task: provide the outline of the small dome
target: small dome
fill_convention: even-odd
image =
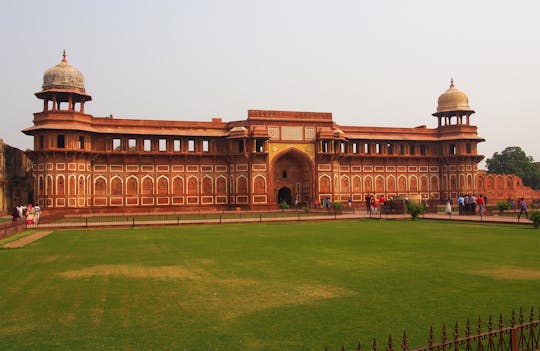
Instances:
[[[79,70],[67,63],[66,54],[64,50],[62,61],[57,65],[46,70],[43,77],[43,83],[42,87],[43,91],[52,90],[66,90],[85,94],[84,81],[84,76]]]
[[[469,105],[468,96],[463,92],[454,87],[454,83],[452,78],[450,88],[439,96],[438,101],[437,113],[445,112],[458,111],[473,111]]]

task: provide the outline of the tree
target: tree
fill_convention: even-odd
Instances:
[[[515,146],[511,146],[504,149],[501,153],[497,152],[494,153],[492,158],[488,158],[486,162],[488,173],[503,174],[515,174],[521,177],[524,185],[529,186],[535,189],[540,188],[540,172],[533,160],[532,156],[527,156],[525,152],[519,147]]]

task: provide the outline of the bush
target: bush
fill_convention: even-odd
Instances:
[[[343,207],[343,203],[339,202],[334,202],[333,201],[332,206],[335,210],[341,210]]]
[[[509,202],[503,201],[505,202],[498,202],[496,203],[496,207],[499,211],[500,214],[504,213],[503,212],[503,211],[511,209],[511,204]]]
[[[531,220],[534,227],[535,228],[539,228],[540,226],[540,211],[532,211],[530,214],[529,219]]]
[[[423,206],[412,202],[408,202],[407,205],[407,209],[412,218],[412,220],[416,220],[417,219],[419,215],[424,213],[424,208]]]
[[[281,201],[279,205],[280,209],[285,210],[285,209],[289,209],[290,207],[290,205],[285,201]]]

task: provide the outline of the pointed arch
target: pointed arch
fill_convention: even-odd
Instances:
[[[362,191],[362,180],[360,176],[356,175],[357,176],[353,176],[353,181],[352,179],[353,187],[353,192],[356,193],[361,193]]]
[[[46,195],[52,195],[54,194],[53,189],[53,180],[52,175],[47,175],[46,180]]]
[[[373,191],[373,180],[372,176],[369,175],[364,177],[364,191],[368,193],[372,193]]]
[[[221,175],[215,178],[217,179],[215,180],[216,184],[216,194],[219,195],[226,195],[227,193],[227,179],[225,176]]]
[[[202,179],[202,194],[205,195],[213,195],[213,180],[211,176],[205,175]]]
[[[451,176],[450,174],[450,190],[452,191],[456,191],[457,189],[457,179],[456,175],[452,174]]]
[[[68,178],[68,195],[76,195],[77,193],[77,186],[76,179],[75,175],[70,175]]]
[[[123,181],[121,177],[115,175],[111,178],[110,183],[110,191],[111,195],[118,196],[123,195]]]
[[[398,192],[407,192],[408,190],[407,183],[407,179],[405,176],[401,175],[398,179]]]
[[[385,191],[385,181],[383,176],[379,175],[380,176],[376,176],[375,181],[375,192],[378,193],[384,193]]]
[[[412,192],[418,192],[418,177],[415,175],[411,175],[409,179],[409,191]]]
[[[38,178],[38,195],[43,195],[45,194],[45,190],[44,177],[45,176],[41,175]]]
[[[434,176],[431,177],[431,191],[434,192],[440,191],[439,186],[439,181],[438,177],[434,175]]]
[[[191,195],[195,194],[199,194],[199,179],[195,176],[190,176],[187,180],[187,193]]]
[[[340,192],[343,193],[350,193],[350,180],[349,176],[345,175],[344,174],[341,178],[340,186],[341,186]]]
[[[428,192],[429,190],[429,184],[428,177],[426,176],[421,176],[420,181],[420,191],[424,192]]]
[[[153,195],[154,193],[154,179],[152,176],[146,175],[148,176],[143,177],[141,181],[141,194],[144,195]]]
[[[237,188],[237,193],[240,194],[247,194],[248,192],[248,183],[247,178],[243,175],[237,177],[237,182],[236,180]]]
[[[326,175],[322,175],[320,176],[319,177],[319,192],[322,193],[327,193],[331,192],[331,180],[330,176]]]
[[[157,178],[157,194],[160,195],[168,195],[169,193],[169,179],[167,176],[163,175],[162,175]]]
[[[254,193],[261,194],[267,193],[266,192],[266,178],[262,175],[258,175],[253,178],[253,187]]]
[[[86,184],[85,179],[83,175],[80,175],[78,181],[78,195],[86,195]]]
[[[107,185],[106,178],[103,176],[96,176],[94,180],[94,195],[102,195],[102,196],[107,194]]]
[[[66,194],[65,187],[65,179],[64,175],[60,174],[62,175],[57,175],[56,182],[56,195],[59,196],[63,196]]]
[[[133,175],[131,175],[126,178],[126,195],[132,196],[140,194],[139,193],[139,181],[137,177]]]
[[[397,192],[396,191],[396,180],[394,175],[389,175],[387,178],[387,191],[391,193]]]
[[[184,193],[184,178],[180,176],[175,176],[172,181],[172,191],[173,195],[183,195]]]

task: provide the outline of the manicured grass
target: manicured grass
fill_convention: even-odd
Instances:
[[[382,351],[388,334],[394,335],[394,346],[398,348],[403,330],[408,332],[411,347],[425,345],[430,324],[439,332],[443,322],[450,325],[502,312],[509,317],[512,308],[540,306],[540,231],[527,226],[502,226],[429,221],[362,221],[191,226],[114,230],[58,231],[22,249],[0,250],[0,350],[324,350],[325,346],[337,351],[343,343],[350,350],[359,340],[367,351],[374,337],[378,339]]]

